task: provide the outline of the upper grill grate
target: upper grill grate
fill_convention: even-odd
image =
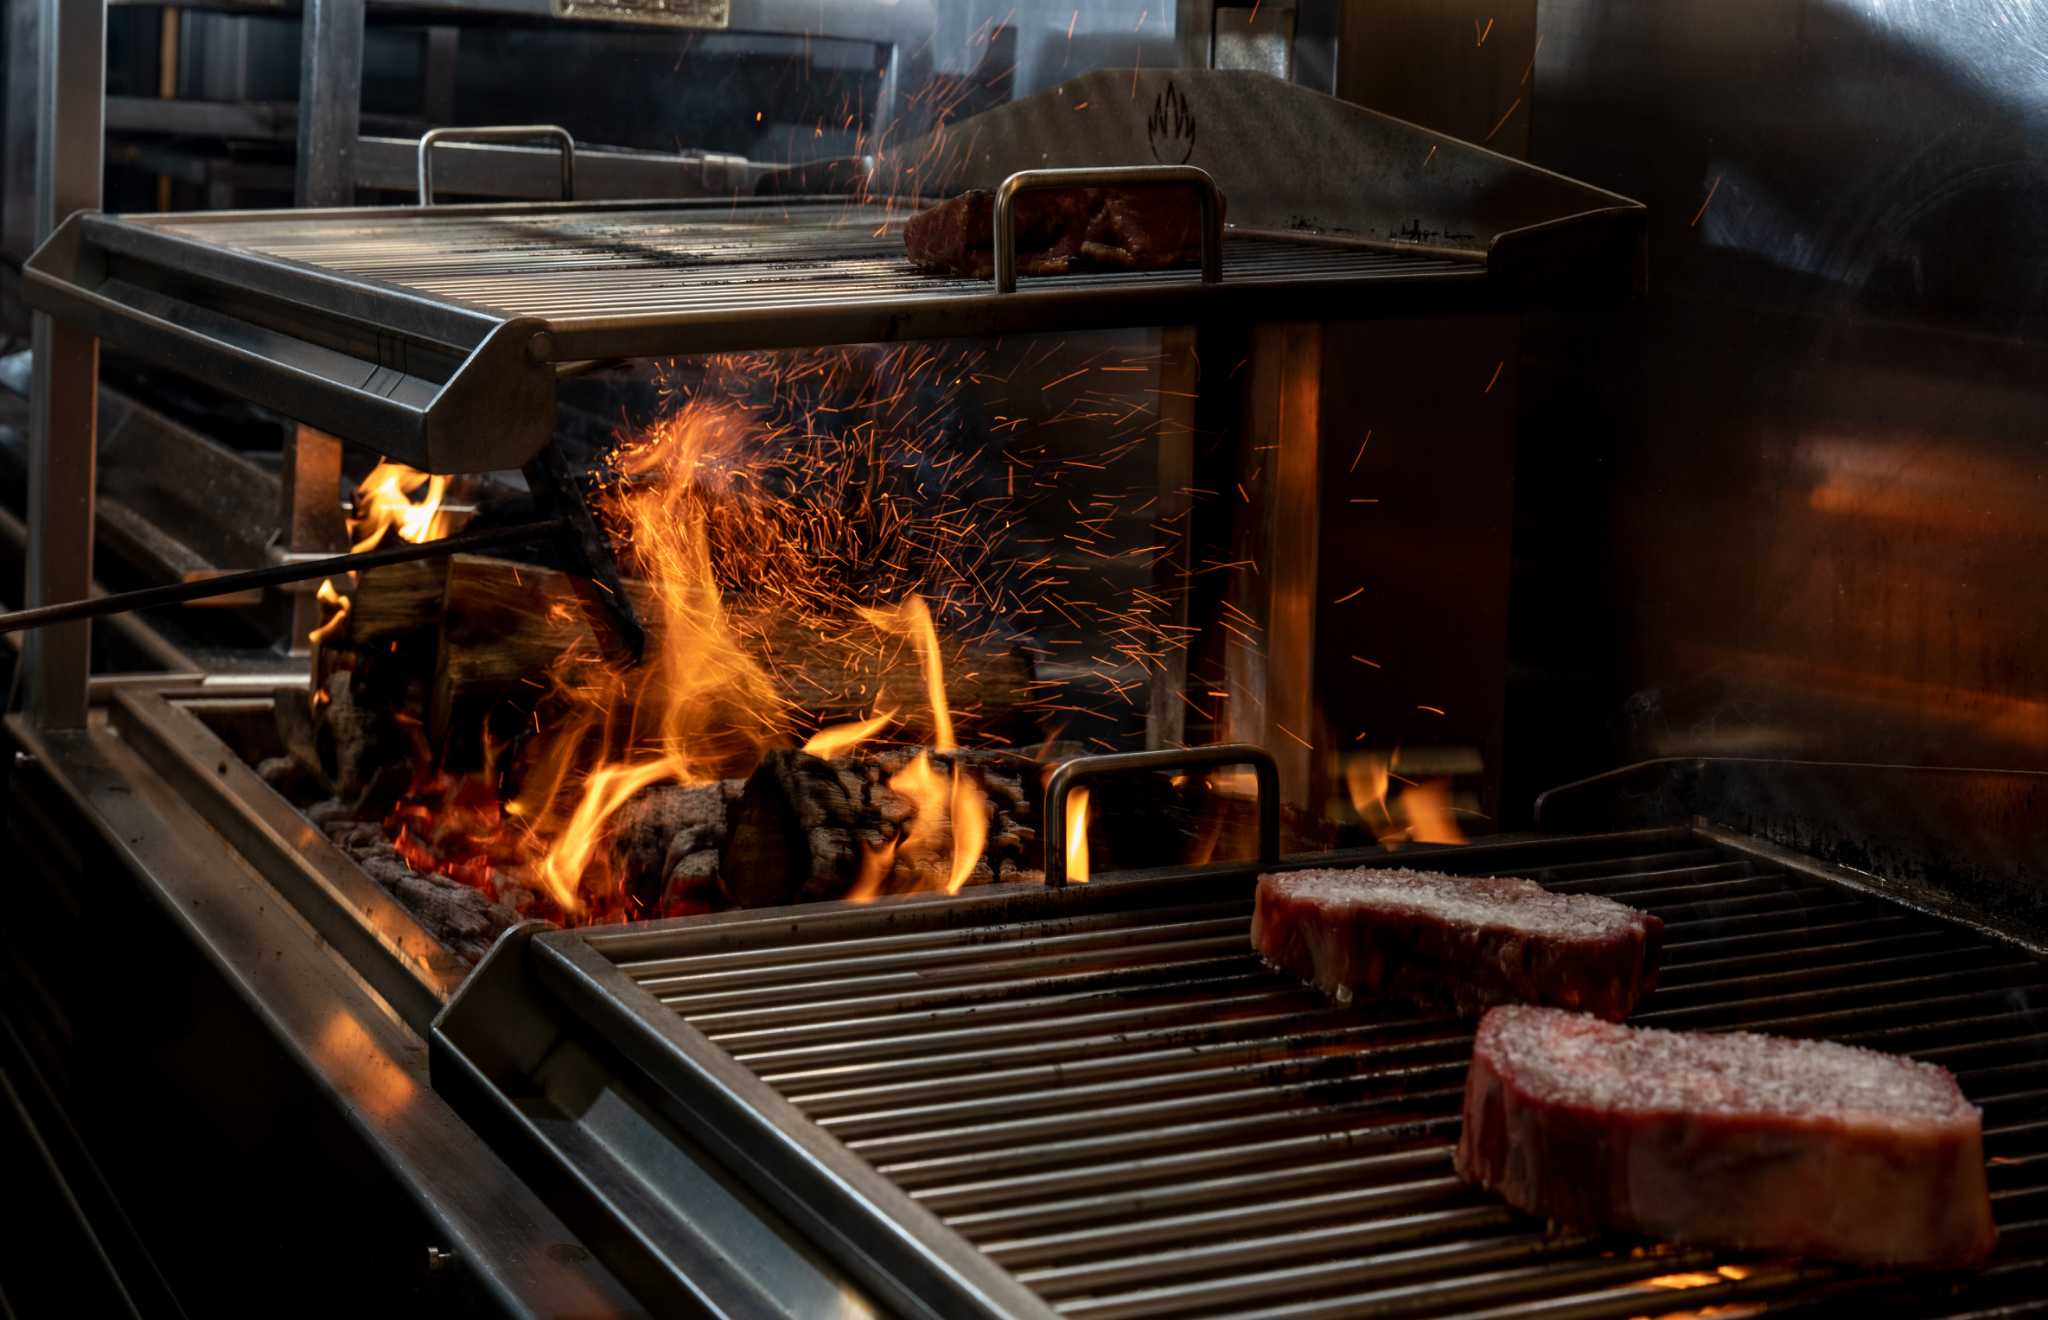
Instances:
[[[555,321],[612,316],[689,315],[782,306],[794,309],[902,300],[940,301],[990,292],[989,281],[929,275],[909,265],[899,229],[877,208],[811,207],[744,212],[608,211],[468,215],[438,211],[374,214],[354,222],[323,216],[295,220],[288,212],[239,220],[164,221],[154,226],[164,233],[383,284],[507,316],[531,316]],[[1225,281],[1234,284],[1318,284],[1334,281],[1484,274],[1484,264],[1426,255],[1239,236],[1225,240]],[[1197,284],[1198,271],[1084,274],[1026,279],[1025,291],[1056,292],[1120,287],[1151,289]]]

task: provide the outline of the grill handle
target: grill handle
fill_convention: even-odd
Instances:
[[[431,163],[433,146],[444,143],[528,141],[541,138],[553,139],[559,147],[561,159],[561,196],[565,202],[574,199],[575,142],[567,129],[554,125],[505,125],[495,126],[437,128],[422,134],[418,141],[418,205],[424,207],[434,205]]]
[[[1280,805],[1278,765],[1268,750],[1253,744],[1237,743],[1187,748],[1079,757],[1060,764],[1047,780],[1041,835],[1045,841],[1045,885],[1057,888],[1066,885],[1066,805],[1072,790],[1094,780],[1143,772],[1192,771],[1248,764],[1254,771],[1257,789],[1259,863],[1268,867],[1279,862]]]
[[[1191,165],[1152,165],[1093,168],[1058,168],[1018,171],[1008,176],[996,191],[993,218],[993,274],[997,294],[1014,293],[1018,287],[1014,207],[1016,197],[1023,192],[1059,188],[1182,184],[1195,186],[1202,210],[1201,267],[1203,284],[1215,284],[1222,279],[1222,200],[1215,181],[1207,171]]]

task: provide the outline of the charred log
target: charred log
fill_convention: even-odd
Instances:
[[[719,865],[720,892],[733,904],[749,907],[946,887],[951,876],[953,823],[942,806],[938,820],[920,819],[927,807],[890,784],[920,756],[929,756],[935,782],[949,784],[956,764],[987,799],[990,819],[984,853],[965,883],[1025,878],[1042,870],[1033,803],[1039,767],[1026,759],[1002,753],[966,752],[927,753],[919,749],[895,748],[827,760],[798,751],[771,751],[748,780],[733,811],[730,832]]]

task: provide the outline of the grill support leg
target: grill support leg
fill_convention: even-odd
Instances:
[[[299,206],[346,206],[353,202],[355,153],[359,129],[364,37],[364,0],[305,0],[302,11],[300,104],[297,145],[296,201]]]
[[[32,320],[33,376],[31,384],[28,511],[27,602],[30,606],[84,598],[91,588],[96,451],[98,339],[56,323],[44,313],[35,313]],[[105,5],[45,0],[39,9],[39,115],[36,158],[37,240],[74,211],[99,207],[102,169],[105,55]],[[88,707],[89,625],[83,621],[45,629],[30,639],[24,659],[31,713],[44,728],[83,728]]]
[[[281,483],[284,547],[294,556],[340,554],[349,549],[341,504],[342,446],[338,438],[301,424],[286,442]],[[292,655],[309,654],[308,635],[322,623],[322,608],[317,598],[317,582],[304,582],[285,587],[292,603],[290,631],[283,648]]]
[[[1168,327],[1162,334],[1161,413],[1157,440],[1155,537],[1169,538],[1172,549],[1155,560],[1154,593],[1171,604],[1171,616],[1163,621],[1177,640],[1187,638],[1193,540],[1191,521],[1192,488],[1195,484],[1195,445],[1198,422],[1196,402],[1201,380],[1197,330],[1192,326]],[[1146,748],[1153,750],[1184,746],[1187,740],[1189,654],[1185,644],[1163,647],[1149,685]]]
[[[1319,808],[1315,790],[1320,768],[1310,748],[1316,737],[1313,688],[1319,543],[1322,327],[1314,322],[1257,325],[1252,332],[1238,481],[1247,492],[1240,504],[1233,557],[1257,566],[1232,576],[1232,603],[1263,628],[1263,646],[1226,642],[1224,740],[1251,742],[1269,749],[1278,764],[1283,801]]]

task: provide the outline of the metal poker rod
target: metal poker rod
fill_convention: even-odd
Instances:
[[[543,518],[416,544],[408,543],[367,551],[230,573],[189,581],[24,609],[0,615],[0,635],[53,624],[321,578],[383,566],[508,546],[561,535],[566,525],[562,518]]]

